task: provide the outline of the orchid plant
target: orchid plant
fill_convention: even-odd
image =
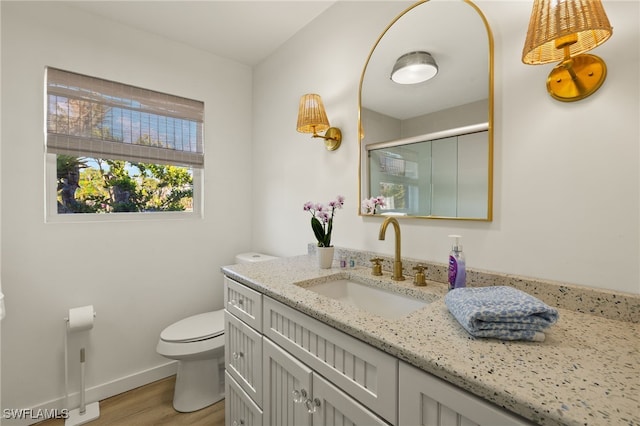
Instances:
[[[326,205],[319,203],[306,202],[303,207],[304,211],[310,212],[312,216],[311,221],[311,226],[317,240],[318,247],[331,247],[331,236],[333,228],[333,219],[335,214],[335,210],[343,207],[345,198],[339,194],[335,200],[331,201]]]
[[[362,200],[362,212],[365,214],[371,214],[375,215],[377,212],[377,207],[385,207],[386,205],[385,201],[385,197],[381,196],[373,197],[367,199]]]

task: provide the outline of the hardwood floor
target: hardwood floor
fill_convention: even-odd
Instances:
[[[198,411],[191,413],[180,413],[174,410],[172,404],[175,376],[167,378],[109,398],[100,402],[100,417],[94,421],[87,423],[87,425],[98,426],[154,426],[159,425],[224,426],[224,400]],[[38,426],[64,426],[64,419],[55,419],[37,423]]]

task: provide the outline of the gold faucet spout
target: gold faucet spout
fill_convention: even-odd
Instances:
[[[395,232],[395,257],[394,264],[392,280],[401,281],[405,279],[402,273],[401,250],[401,236],[400,227],[398,221],[393,217],[387,217],[380,227],[379,236],[379,240],[384,240],[387,228],[390,223],[392,224]]]

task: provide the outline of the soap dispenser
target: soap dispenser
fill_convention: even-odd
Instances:
[[[466,273],[465,258],[462,249],[462,245],[459,243],[460,235],[449,235],[449,237],[454,239],[451,251],[449,255],[449,263],[448,274],[449,290],[466,286]]]

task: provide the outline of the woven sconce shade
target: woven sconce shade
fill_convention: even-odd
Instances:
[[[327,130],[330,126],[321,97],[316,94],[307,94],[302,96],[300,100],[297,127],[297,131],[303,133],[315,133]]]
[[[588,51],[603,43],[612,36],[612,28],[600,0],[534,0],[533,8],[523,51],[522,61],[527,64],[542,64],[561,61],[567,58],[564,47],[569,47],[569,55],[572,57]]]

